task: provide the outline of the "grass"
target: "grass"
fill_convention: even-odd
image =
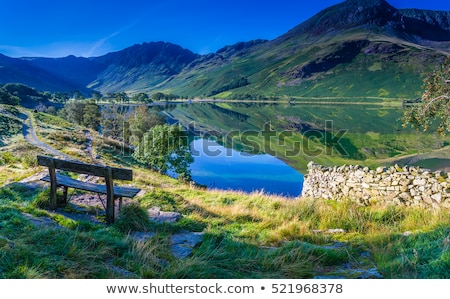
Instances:
[[[114,278],[131,276],[145,278],[308,278],[329,273],[344,264],[356,263],[363,252],[370,252],[374,263],[383,276],[389,278],[449,278],[450,211],[431,211],[403,207],[381,206],[363,207],[351,202],[335,202],[309,199],[293,200],[257,193],[249,194],[233,192],[197,190],[174,181],[170,187],[154,189],[139,199],[139,203],[129,206],[115,225],[109,227],[98,224],[85,225],[81,222],[67,220],[64,216],[53,217],[60,227],[39,227],[30,222],[22,213],[26,212],[35,215],[50,215],[32,202],[46,194],[27,192],[19,186],[5,186],[0,189],[0,235],[15,243],[12,249],[7,243],[2,246],[0,264],[0,278]],[[170,252],[170,236],[174,233],[187,230],[205,232],[203,241],[194,251],[193,255],[183,260],[176,259]],[[182,212],[183,220],[174,224],[149,223],[147,218],[142,216],[147,206],[165,204],[165,209]],[[128,236],[130,231],[153,231],[156,236],[144,242],[138,242]],[[336,228],[345,229],[341,234],[329,234],[316,232]],[[332,247],[338,242],[345,245],[341,247]],[[148,171],[135,168],[138,173]],[[167,178],[155,176],[165,182]],[[403,233],[408,231],[412,234],[407,236]]]
[[[18,136],[18,142],[2,148],[0,154],[4,161],[0,178],[0,278],[274,278],[307,278],[337,274],[354,278],[352,271],[342,272],[343,265],[363,269],[376,267],[385,278],[450,278],[450,211],[388,206],[362,206],[349,201],[337,202],[304,198],[294,199],[272,196],[259,192],[249,194],[238,192],[197,189],[144,168],[120,152],[120,145],[108,140],[94,140],[94,146],[105,164],[133,168],[134,184],[146,191],[133,204],[126,207],[115,224],[111,226],[68,218],[65,214],[47,210],[48,190],[32,189],[17,181],[44,169],[33,165],[25,155],[36,155],[39,151],[28,147]],[[185,231],[204,232],[203,241],[195,247],[193,253],[185,259],[177,259],[170,250],[171,235]],[[145,213],[152,206],[159,206],[164,211],[180,212],[183,216],[178,223],[158,223],[149,221]],[[134,231],[151,232],[154,236],[145,241],[136,241],[129,233]],[[46,217],[53,225],[38,225],[29,218]],[[378,141],[384,135],[370,131],[366,137]],[[64,212],[79,213],[75,208],[69,205]],[[333,229],[341,229],[336,233],[327,233]]]

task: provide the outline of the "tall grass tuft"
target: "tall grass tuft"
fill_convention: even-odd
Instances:
[[[113,224],[116,228],[125,233],[129,233],[131,231],[146,231],[151,228],[151,224],[148,213],[143,207],[141,207],[139,203],[130,203],[132,204],[125,205],[122,209],[119,216],[118,220]]]

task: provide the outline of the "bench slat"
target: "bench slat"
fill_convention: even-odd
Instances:
[[[105,185],[100,185],[88,182],[80,181],[60,174],[56,174],[57,182],[57,186],[65,186],[69,187],[102,194],[107,194]],[[114,197],[123,197],[132,198],[137,195],[140,190],[139,188],[128,187],[114,186]],[[41,180],[45,181],[50,182],[50,176],[44,176]]]
[[[81,162],[71,161],[62,160],[44,156],[37,156],[38,165],[50,167],[49,166],[52,160],[54,161],[54,165],[56,169],[60,169],[66,171],[70,171],[95,176],[106,177],[107,173],[107,167],[103,166],[90,164],[86,164]],[[132,180],[132,170],[130,169],[117,168],[111,167],[112,171],[113,179],[126,180]]]

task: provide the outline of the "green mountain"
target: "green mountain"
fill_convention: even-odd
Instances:
[[[421,73],[441,61],[442,57],[450,52],[450,13],[413,10],[397,10],[384,1],[356,1],[350,0],[324,10],[298,26],[276,39],[265,43],[256,43],[239,51],[238,47],[232,56],[223,55],[221,51],[189,66],[163,86],[178,94],[195,94],[212,95],[212,91],[228,86],[241,78],[245,78],[249,84],[215,95],[219,97],[240,94],[288,96],[333,97],[415,97],[421,93]]]
[[[16,82],[47,90],[80,90],[86,92],[96,90],[103,93],[123,91],[132,93],[161,91],[186,96],[252,98],[273,96],[324,97],[338,98],[349,97],[414,98],[420,96],[422,81],[421,74],[437,65],[450,51],[450,12],[444,12],[412,9],[398,10],[383,0],[348,0],[322,11],[281,36],[271,41],[259,40],[243,42],[227,46],[212,54],[199,55],[173,44],[162,42],[145,43],[99,57],[87,58],[68,57],[55,59],[33,58],[15,59],[0,55],[0,83]]]

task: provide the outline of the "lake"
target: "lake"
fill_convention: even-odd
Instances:
[[[192,168],[194,179],[205,186],[225,189],[239,189],[247,192],[264,188],[265,192],[297,196],[301,191],[303,177],[301,173],[307,172],[307,165],[310,161],[327,166],[355,164],[373,167],[391,165],[417,165],[436,170],[450,165],[450,157],[446,148],[450,143],[450,136],[440,137],[434,129],[424,132],[402,127],[401,118],[405,110],[397,103],[370,102],[306,104],[302,103],[264,103],[207,102],[202,103],[171,105],[155,108],[173,123],[179,122],[193,135],[204,139],[213,136],[221,145],[236,150],[229,154],[223,148],[217,156],[205,155],[202,150],[201,140],[194,142],[200,149]],[[240,152],[243,150],[257,155],[252,156]],[[269,155],[258,155],[264,152]]]
[[[211,189],[236,190],[247,192],[262,190],[266,193],[286,196],[289,197],[296,197],[301,194],[303,183],[303,175],[279,159],[268,154],[252,155],[244,152],[240,152],[230,148],[226,148],[211,140],[201,138],[194,140],[191,144],[192,153],[195,159],[190,168],[194,181]]]

